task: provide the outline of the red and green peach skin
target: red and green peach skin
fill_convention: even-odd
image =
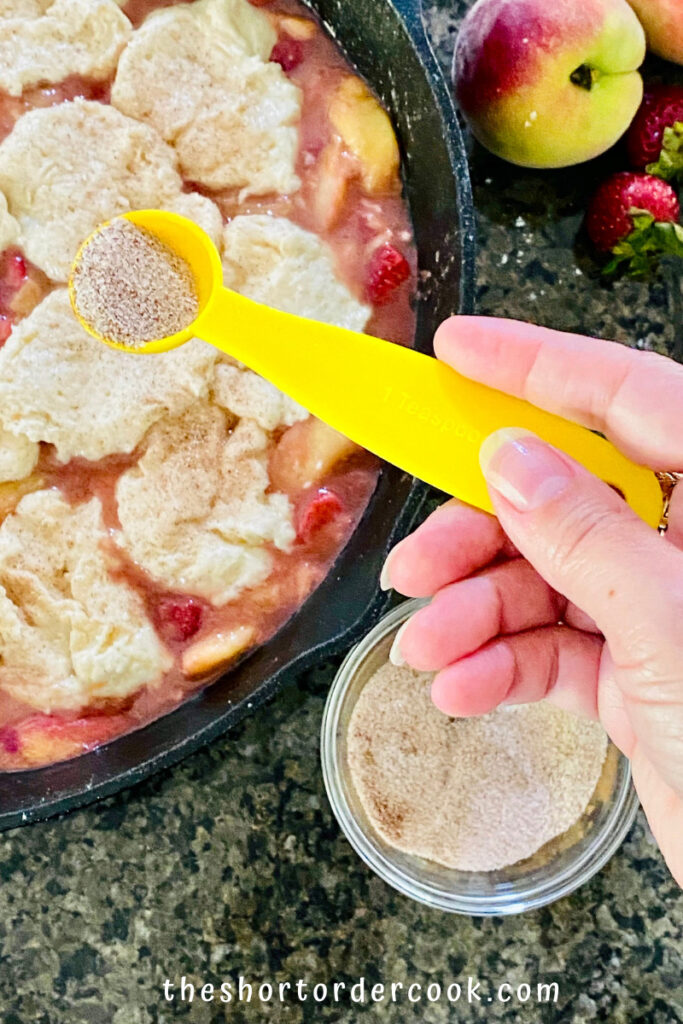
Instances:
[[[591,159],[611,147],[627,129],[642,99],[643,84],[638,70],[645,56],[645,36],[642,26],[626,0],[479,0],[466,17],[457,40],[453,73],[458,102],[475,136],[492,152],[513,163],[528,167],[553,168],[576,164]]]
[[[629,0],[630,4],[640,19],[645,31],[649,48],[658,55],[679,64],[683,64],[683,0]]]

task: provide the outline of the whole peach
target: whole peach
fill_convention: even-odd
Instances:
[[[454,84],[458,102],[475,136],[492,152],[514,163],[530,167],[549,168],[567,166],[589,160],[611,147],[628,127],[642,99],[643,85],[638,69],[645,56],[645,31],[626,0],[478,0],[465,18],[457,40],[453,70]]]
[[[648,46],[652,51],[662,57],[683,65],[683,0],[628,0],[639,17],[645,29]]]

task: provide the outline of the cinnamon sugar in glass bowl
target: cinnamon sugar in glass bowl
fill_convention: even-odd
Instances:
[[[365,685],[388,659],[391,646],[399,628],[425,601],[412,600],[395,607],[347,656],[333,683],[326,703],[321,732],[321,756],[324,780],[331,806],[344,834],[362,860],[386,882],[413,900],[450,912],[480,916],[512,914],[542,907],[576,890],[602,868],[620,846],[633,823],[639,803],[632,785],[629,761],[610,743],[593,799],[577,822],[566,832],[547,843],[531,857],[497,871],[460,871],[398,850],[386,842],[371,823],[354,784],[349,764],[348,735],[354,708]]]

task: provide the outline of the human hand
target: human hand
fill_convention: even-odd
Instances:
[[[430,604],[413,615],[397,636],[392,656],[420,670],[437,671],[431,694],[437,706],[452,717],[483,714],[502,704],[549,699],[569,710],[600,719],[614,743],[631,759],[634,782],[651,827],[673,875],[683,886],[683,482],[673,495],[667,534],[663,537],[644,524],[608,485],[533,435],[515,430],[497,432],[482,445],[482,462],[497,518],[451,500],[390,552],[381,581],[408,596],[433,598]],[[463,374],[603,433],[629,457],[658,471],[683,470],[683,367],[658,355],[516,322],[483,318],[454,317],[441,326],[435,338],[435,354]]]

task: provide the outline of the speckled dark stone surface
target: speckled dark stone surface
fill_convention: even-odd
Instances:
[[[683,1020],[682,966],[683,898],[670,878],[641,816],[625,845],[604,870],[579,892],[544,910],[515,918],[478,921],[426,910],[394,893],[365,869],[340,834],[325,798],[318,763],[318,735],[325,694],[336,667],[329,663],[313,671],[225,739],[170,772],[94,808],[0,836],[0,1018],[3,1024],[148,1024],[175,1021],[295,1022],[371,1020],[439,1024],[449,1021],[590,1022],[670,1024]],[[587,193],[614,157],[584,170],[542,175],[514,170],[474,149],[472,163],[480,230],[479,305],[482,312],[524,316],[559,327],[597,333],[683,357],[683,300],[680,281],[669,268],[652,284],[602,284],[576,237]],[[421,982],[478,978],[484,995],[500,982],[558,982],[561,995],[555,1006],[443,1003],[318,1006],[312,1001],[279,1005],[163,1002],[162,980],[219,983],[243,975],[256,982],[304,979],[314,981]],[[429,26],[447,64],[457,21],[443,2],[430,9]]]

